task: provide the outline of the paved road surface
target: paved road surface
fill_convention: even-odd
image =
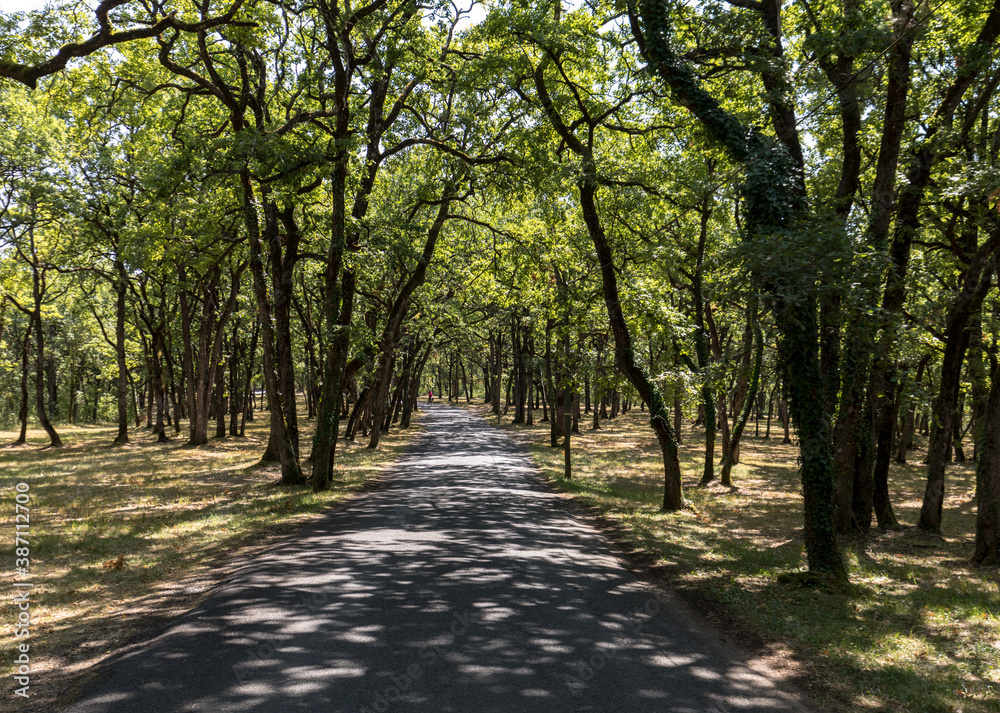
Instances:
[[[388,476],[386,486],[338,507],[242,569],[200,606],[183,616],[150,643],[114,662],[111,675],[69,710],[73,713],[275,712],[314,711],[328,713],[494,713],[789,712],[803,710],[765,678],[672,611],[671,605],[621,567],[600,533],[570,513],[560,499],[529,476],[530,462],[504,435],[470,414],[437,404],[424,414],[425,432]]]

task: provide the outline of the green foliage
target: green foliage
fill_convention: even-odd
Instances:
[[[943,326],[969,257],[997,230],[996,52],[972,46],[984,20],[982,4],[971,0],[916,7],[911,25],[900,25],[884,0],[784,5],[777,38],[754,3],[600,2],[580,5],[522,0],[490,3],[483,20],[464,28],[450,3],[386,2],[332,40],[317,6],[280,1],[244,5],[237,25],[212,27],[201,37],[171,31],[82,59],[32,93],[11,82],[0,83],[0,293],[25,305],[31,299],[34,272],[45,271],[48,292],[41,309],[55,369],[57,419],[91,420],[115,417],[113,325],[117,284],[127,275],[127,367],[136,393],[145,396],[154,378],[152,332],[161,331],[170,390],[183,392],[181,300],[188,301],[193,331],[212,320],[230,287],[240,292],[219,362],[241,353],[259,390],[261,351],[246,355],[263,303],[289,298],[292,373],[301,388],[320,390],[337,337],[346,335],[349,394],[373,382],[380,348],[394,344],[396,384],[409,350],[430,355],[422,378],[458,359],[477,387],[495,370],[505,391],[513,368],[527,363],[548,399],[562,381],[602,394],[631,389],[616,363],[597,258],[579,198],[592,188],[632,340],[623,356],[652,388],[651,414],[665,420],[675,399],[688,421],[697,405],[727,403],[740,377],[744,315],[760,299],[764,390],[790,399],[802,442],[808,517],[823,524],[829,516],[829,421],[841,393],[820,389],[820,326],[832,329],[835,348],[874,342],[881,326],[894,338],[885,359],[898,364],[904,406],[932,403]],[[902,37],[913,43],[902,157],[936,155],[918,220],[910,261],[904,314],[882,310],[890,253],[871,235],[872,191],[884,133],[888,54]],[[0,15],[0,61],[35,62],[95,32],[95,18],[79,3],[27,15]],[[0,325],[0,422],[13,426],[19,402],[25,316],[8,300]],[[988,295],[975,348],[979,366],[963,377],[963,427],[968,428],[1000,335],[995,290]],[[443,200],[449,208],[425,278],[406,298],[399,332],[386,334],[393,308],[416,270]],[[838,193],[847,167],[847,109],[857,105],[858,176],[848,201]],[[261,293],[231,276],[249,258],[251,226],[263,234]],[[956,79],[979,74],[947,120],[934,113]],[[126,2],[109,16],[115,28],[140,25],[149,6]],[[870,361],[851,355],[832,369],[864,381]],[[338,326],[348,274],[355,288],[352,323]],[[201,10],[192,4],[168,2],[161,9],[193,21]],[[779,135],[778,110],[789,109],[796,136]],[[911,370],[929,354],[924,381],[914,384]],[[525,344],[515,360],[510,342],[514,331]],[[829,570],[836,550],[820,542]],[[287,276],[274,266],[287,258],[293,265]],[[906,195],[900,169],[896,195]]]

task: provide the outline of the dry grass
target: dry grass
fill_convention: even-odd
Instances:
[[[55,711],[83,685],[94,666],[131,639],[194,605],[242,559],[369,482],[395,459],[413,434],[393,429],[377,451],[368,451],[363,440],[338,446],[337,480],[332,491],[315,495],[307,488],[277,487],[278,467],[257,465],[266,444],[267,416],[248,424],[247,437],[216,440],[201,448],[186,447],[183,438],[160,445],[144,430],[132,433],[133,444],[121,447],[108,446],[118,429],[109,427],[60,428],[65,448],[45,451],[38,446],[47,442],[42,431],[29,431],[29,446],[0,449],[0,488],[8,514],[3,517],[9,542],[14,543],[14,484],[24,482],[30,486],[31,612],[31,699],[14,698],[10,679],[0,703],[0,710]],[[15,658],[13,632],[16,610],[8,598],[0,656],[9,668]],[[3,552],[3,571],[14,571],[13,546]],[[307,453],[311,423],[304,421],[303,451]],[[0,431],[0,442],[10,443],[16,434]]]
[[[681,453],[685,492],[691,509],[670,515],[658,512],[662,497],[662,459],[643,414],[633,412],[573,438],[574,474],[569,482],[562,477],[562,452],[548,447],[548,425],[507,427],[527,446],[547,479],[612,522],[621,537],[695,604],[713,609],[760,649],[783,653],[796,662],[800,683],[810,687],[820,704],[832,710],[925,713],[980,713],[1000,711],[1000,590],[997,570],[969,567],[974,535],[974,472],[969,465],[949,466],[943,538],[926,536],[915,529],[924,485],[924,469],[918,465],[893,465],[891,484],[897,517],[906,526],[898,532],[874,532],[870,540],[845,546],[855,588],[849,595],[793,588],[777,583],[777,574],[806,567],[801,537],[802,509],[794,445],[782,445],[780,434],[768,440],[747,437],[733,477],[738,489],[695,487],[703,467],[703,430],[689,429]],[[909,460],[917,464],[923,453],[918,450]]]

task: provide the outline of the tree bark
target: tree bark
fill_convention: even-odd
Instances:
[[[850,321],[841,366],[842,396],[834,430],[834,453],[837,476],[835,495],[835,513],[837,530],[843,534],[852,530],[852,523],[859,522],[854,507],[856,482],[863,487],[874,477],[868,472],[864,449],[874,448],[874,435],[880,426],[872,421],[881,413],[881,403],[870,402],[874,389],[882,388],[881,394],[891,381],[887,374],[888,365],[885,358],[876,355],[886,352],[889,339],[885,336],[875,337],[880,331],[874,316],[865,311]],[[886,251],[889,232],[896,205],[895,180],[905,124],[905,114],[910,78],[910,62],[914,38],[908,30],[914,6],[901,0],[894,0],[892,7],[897,28],[896,39],[892,45],[887,60],[887,86],[880,144],[872,193],[872,210],[867,230],[867,240],[878,253]],[[890,255],[893,260],[885,279],[883,306],[900,308],[902,295],[899,290],[905,275],[909,252],[908,243],[895,240]],[[876,286],[868,287],[874,296]]]
[[[789,301],[761,275],[754,273],[754,282],[772,298],[780,336],[778,352],[789,394],[790,406],[799,438],[805,521],[804,534],[810,571],[841,580],[847,580],[847,571],[837,545],[832,503],[834,480],[830,421],[824,397],[823,378],[819,358],[817,306],[815,295],[809,292]],[[745,127],[702,88],[690,69],[677,58],[670,45],[671,32],[669,10],[665,3],[648,0],[642,6],[643,29],[635,12],[629,12],[633,32],[652,69],[665,81],[677,101],[695,114],[712,138],[721,143],[729,155],[748,169],[741,191],[746,201],[747,224],[746,232],[751,243],[776,231],[787,230],[798,220],[808,217],[808,210],[803,197],[793,190],[798,184],[794,162]],[[778,185],[790,187],[784,190],[773,190]]]
[[[34,324],[33,330],[35,345],[35,395],[37,418],[50,439],[50,447],[57,448],[62,447],[62,441],[49,419],[46,411],[45,396],[45,363],[44,340],[41,313],[42,298],[44,290],[39,266],[36,261],[33,265],[32,276],[33,308],[32,317]]]
[[[579,183],[580,200],[584,219],[596,251],[601,269],[603,294],[610,324],[615,340],[615,353],[617,365],[633,385],[649,410],[651,426],[655,432],[663,460],[664,476],[664,492],[661,510],[666,511],[680,510],[684,505],[681,477],[677,446],[671,423],[672,419],[659,390],[639,363],[634,352],[630,330],[622,312],[613,258],[597,211],[595,199],[596,185],[593,165],[584,165],[585,176]]]
[[[703,277],[708,225],[711,213],[711,196],[705,194],[700,211],[700,226],[696,266],[693,284],[693,307],[695,322],[694,340],[699,375],[702,383],[700,389],[705,416],[704,422],[705,432],[703,473],[699,484],[705,486],[715,479],[714,461],[717,429],[715,394],[710,378],[711,358],[709,348],[709,334],[706,325],[706,306],[703,293]]]
[[[997,246],[1000,241],[999,228],[976,253],[962,277],[962,288],[950,306],[946,323],[944,349],[938,393],[933,410],[935,419],[932,425],[927,460],[927,481],[918,526],[925,531],[939,532],[941,526],[948,447],[952,434],[952,423],[957,405],[961,371],[969,341],[968,324],[971,316],[978,312],[991,283],[992,273],[998,258]]]
[[[729,450],[723,453],[722,469],[720,480],[724,486],[732,487],[731,472],[733,465],[738,463],[738,448],[749,417],[754,408],[758,389],[763,358],[763,336],[757,318],[756,305],[752,303],[747,310],[747,326],[750,338],[745,341],[746,358],[743,367],[743,373],[740,378],[743,395],[742,411],[730,437]]]
[[[257,299],[263,358],[263,371],[270,416],[269,451],[273,445],[281,466],[281,482],[286,485],[299,485],[305,480],[298,461],[298,451],[286,406],[290,402],[294,405],[294,394],[284,394],[285,380],[280,378],[278,373],[274,310],[268,291],[263,262],[260,215],[249,168],[240,171],[244,218],[247,230],[250,256],[249,261],[255,295]],[[264,198],[265,221],[267,230],[277,231],[274,207]]]
[[[916,430],[916,409],[914,403],[910,403],[908,407],[901,431],[901,435],[896,456],[896,462],[902,464],[906,464],[908,451],[913,448],[913,440]],[[914,385],[918,385],[922,382],[925,369],[931,358],[932,354],[927,354],[919,361],[914,381]]]
[[[975,548],[971,561],[978,565],[1000,565],[1000,373],[994,372],[983,415],[979,438],[980,447],[976,467],[976,479],[977,483],[976,498],[977,506]]]
[[[22,358],[20,388],[21,399],[18,416],[20,426],[19,435],[12,445],[22,445],[26,443],[26,434],[29,409],[29,400],[28,377],[30,366],[31,322],[29,321],[25,329],[22,345]]]

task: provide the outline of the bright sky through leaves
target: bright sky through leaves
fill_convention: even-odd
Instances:
[[[42,9],[46,3],[45,0],[0,0],[0,11],[7,13],[33,11]]]

